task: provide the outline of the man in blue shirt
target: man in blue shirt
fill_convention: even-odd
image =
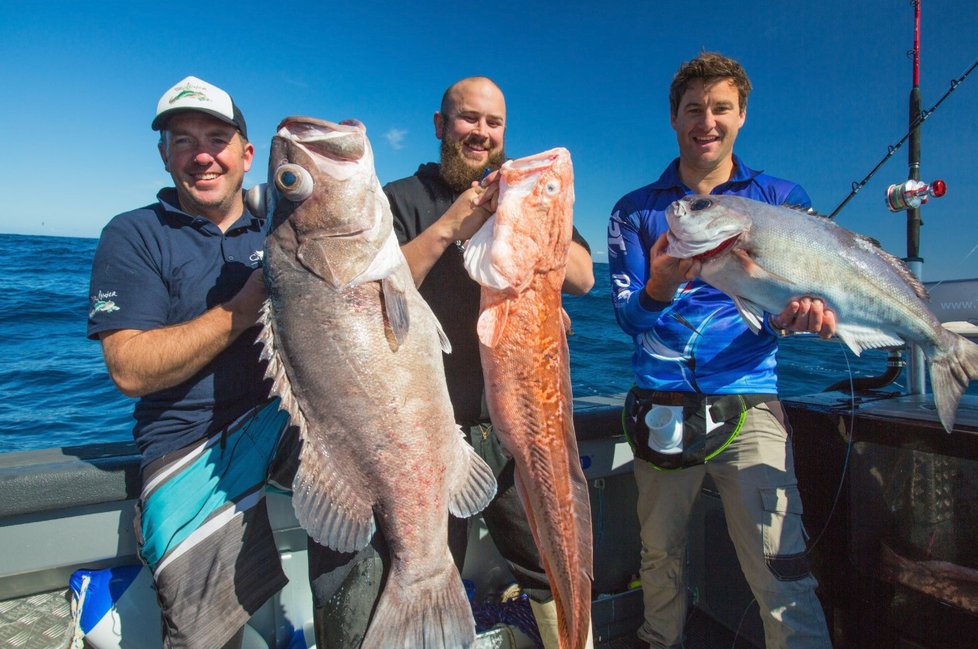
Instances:
[[[161,132],[159,152],[176,187],[161,189],[156,203],[114,217],[102,232],[93,262],[88,336],[101,342],[108,371],[121,392],[136,398],[134,437],[141,454],[142,490],[137,507],[136,531],[140,556],[153,575],[163,615],[163,645],[206,648],[240,645],[241,630],[251,613],[287,582],[272,537],[263,496],[265,482],[287,418],[271,400],[256,342],[258,312],[266,297],[261,275],[264,215],[251,215],[243,203],[242,181],[255,156],[241,112],[225,91],[195,77],[187,77],[161,96],[152,128]]]
[[[625,403],[625,428],[636,454],[635,469],[642,540],[641,573],[646,618],[638,636],[656,648],[682,647],[687,604],[683,572],[686,532],[690,512],[706,474],[710,474],[720,491],[728,525],[742,568],[761,610],[768,648],[829,648],[831,642],[809,569],[787,422],[777,396],[776,354],[778,336],[786,330],[832,336],[835,316],[819,299],[805,295],[791,301],[780,314],[766,315],[762,333],[752,334],[729,297],[698,279],[701,261],[668,257],[665,211],[672,202],[688,194],[734,194],[773,204],[810,206],[809,195],[798,185],[748,168],[733,153],[734,142],[745,121],[750,82],[738,62],[714,53],[703,53],[680,67],[670,87],[671,124],[676,133],[680,153],[658,180],[623,197],[613,209],[608,231],[608,249],[615,315],[620,326],[636,342],[632,362],[635,384]]]

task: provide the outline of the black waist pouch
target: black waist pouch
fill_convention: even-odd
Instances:
[[[658,392],[633,386],[627,395],[622,413],[623,430],[636,458],[647,461],[660,470],[677,470],[705,463],[720,453],[739,435],[745,419],[747,410],[761,403],[778,400],[777,394],[737,394],[709,395],[690,392]],[[659,450],[662,446],[650,431],[646,416],[657,406],[670,407],[674,414],[673,420],[680,420],[681,430],[668,451]],[[681,417],[675,416],[681,409]]]

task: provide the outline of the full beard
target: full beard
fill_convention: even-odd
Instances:
[[[481,181],[485,173],[486,168],[493,170],[499,169],[505,160],[505,154],[502,148],[496,151],[490,151],[486,164],[474,166],[462,156],[461,150],[465,140],[452,143],[443,138],[441,142],[440,153],[440,173],[445,182],[455,193],[460,194],[472,186],[472,183]]]

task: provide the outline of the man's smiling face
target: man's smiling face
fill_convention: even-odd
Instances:
[[[730,79],[720,79],[707,84],[700,80],[692,81],[680,100],[676,115],[671,117],[671,124],[676,133],[682,162],[689,167],[704,171],[715,169],[731,160],[736,137],[746,118],[746,111],[740,106],[738,90]]]

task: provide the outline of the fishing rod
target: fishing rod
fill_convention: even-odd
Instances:
[[[852,183],[852,189],[848,196],[829,214],[828,218],[833,219],[842,209],[868,182],[894,153],[901,147],[922,124],[969,75],[978,65],[978,58],[960,77],[951,81],[950,86],[944,94],[930,109],[922,111],[912,120],[908,132],[895,144],[889,146],[886,154],[869,173],[866,177],[857,183]],[[924,202],[928,193],[933,190],[930,194],[936,196],[943,195],[944,188],[943,183],[936,182],[926,185],[927,189],[915,186],[908,188],[910,195],[916,194],[920,202]],[[900,199],[909,204],[913,200],[906,198],[907,192],[900,196],[894,191],[894,204],[900,206]],[[896,209],[905,209],[908,205],[899,207]],[[902,187],[908,184],[904,183],[898,187]],[[890,192],[888,190],[888,202]]]

